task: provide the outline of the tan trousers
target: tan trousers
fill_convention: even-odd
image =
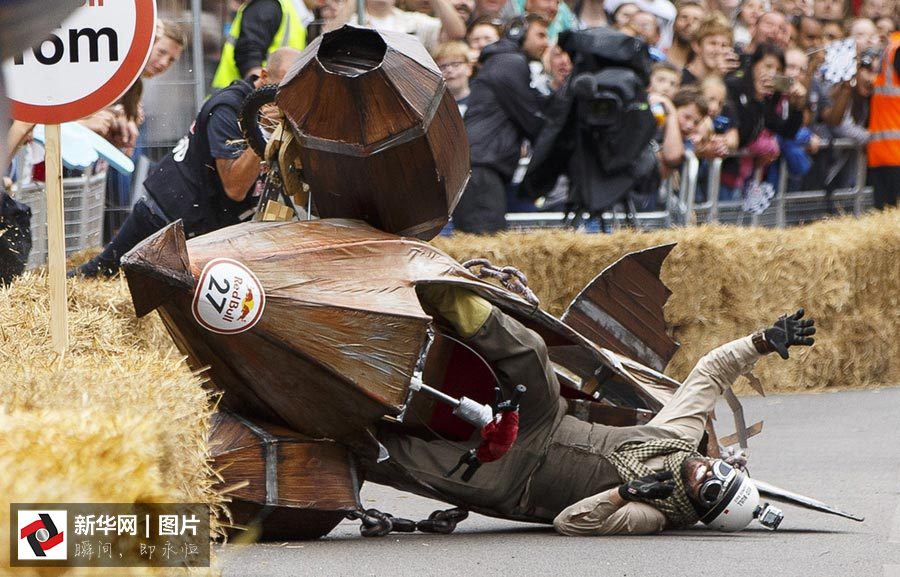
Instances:
[[[703,357],[682,386],[657,416],[647,426],[617,427],[587,423],[565,414],[566,405],[559,393],[559,387],[543,341],[538,335],[495,308],[482,327],[467,342],[485,358],[496,371],[507,396],[515,385],[523,384],[528,388],[520,407],[520,432],[516,443],[502,459],[483,465],[469,483],[462,482],[459,473],[448,479],[443,475],[455,465],[463,451],[459,446],[442,440],[426,440],[383,429],[377,436],[390,454],[390,459],[381,463],[365,463],[366,479],[469,508],[486,514],[508,518],[550,523],[558,513],[571,504],[621,483],[617,470],[603,457],[625,442],[663,438],[683,438],[697,445],[703,434],[707,417],[719,394],[759,357],[748,337],[722,346]],[[479,440],[476,435],[464,448],[477,447]]]

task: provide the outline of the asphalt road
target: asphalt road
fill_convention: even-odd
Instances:
[[[357,522],[344,521],[326,538],[312,542],[221,546],[218,557],[226,577],[325,575],[412,577],[442,575],[533,577],[538,575],[643,576],[859,576],[900,577],[900,388],[867,391],[742,398],[748,423],[765,420],[764,433],[750,440],[750,475],[866,517],[863,523],[784,505],[785,519],[777,532],[769,532],[758,525],[738,534],[719,534],[699,528],[644,537],[569,538],[556,535],[551,528],[472,515],[451,535],[403,534],[368,540],[359,536]],[[364,506],[419,520],[436,508],[447,508],[439,503],[370,484],[363,488]],[[727,408],[721,406],[719,432],[733,431]]]

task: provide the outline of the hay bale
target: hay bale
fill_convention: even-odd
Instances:
[[[44,274],[27,274],[0,291],[0,351],[4,369],[0,377],[0,491],[0,526],[9,527],[9,502],[198,502],[220,507],[221,498],[213,491],[206,442],[211,406],[209,395],[200,385],[200,377],[191,373],[156,316],[135,319],[125,281],[69,280],[69,351],[61,359],[52,350],[49,335],[49,305],[47,279]],[[8,565],[8,531],[0,531],[0,566]],[[148,569],[116,569],[116,575],[147,574]],[[34,574],[65,574],[65,569],[34,569]],[[158,574],[174,573],[159,569]]]
[[[490,237],[466,235],[435,239],[435,244],[459,260],[486,256],[496,265],[512,264],[526,273],[544,308],[560,316],[579,290],[600,271],[628,252],[670,242],[678,243],[663,267],[662,280],[674,291],[665,311],[670,332],[683,346],[670,363],[666,373],[682,380],[702,354],[720,344],[762,327],[780,315],[802,305],[821,327],[816,347],[795,352],[793,362],[762,362],[756,370],[770,391],[790,391],[895,384],[900,381],[900,258],[900,211],[894,210],[858,218],[837,218],[802,227],[780,230],[718,226],[707,226],[647,232],[623,231],[608,235],[592,235],[566,231],[527,233],[506,233]]]

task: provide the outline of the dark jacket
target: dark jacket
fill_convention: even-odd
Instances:
[[[524,138],[534,140],[542,127],[543,119],[540,113],[543,98],[538,91],[531,87],[531,76],[527,58],[516,43],[504,38],[484,48],[480,57],[481,68],[472,83],[465,123],[470,145],[471,165],[489,167],[500,173],[507,182],[511,180],[519,160],[521,144]]]
[[[245,9],[243,14],[240,33],[235,43],[235,61],[242,78],[246,78],[253,68],[261,67],[267,58],[269,48],[281,24],[282,16],[282,9],[277,0],[252,0]]]
[[[734,113],[736,124],[739,134],[739,145],[742,149],[752,143],[765,127],[774,134],[787,139],[792,139],[803,124],[803,111],[787,105],[786,99],[782,104],[781,93],[776,93],[761,102],[755,100],[753,86],[749,76],[743,77],[731,77],[726,80],[728,92],[728,100]]]

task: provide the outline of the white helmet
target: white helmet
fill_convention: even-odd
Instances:
[[[704,483],[700,491],[701,500],[709,507],[700,520],[711,529],[728,532],[742,531],[756,517],[760,498],[758,490],[747,474],[732,467],[720,459],[712,462],[713,478]]]

